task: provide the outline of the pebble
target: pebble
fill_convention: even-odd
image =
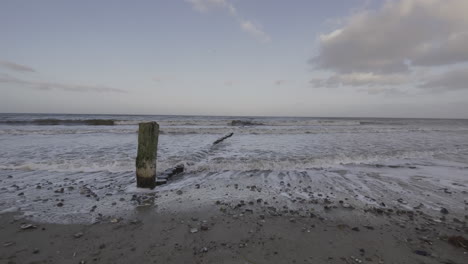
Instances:
[[[440,212],[443,214],[448,214],[449,213],[447,209],[445,208],[441,208]]]
[[[200,227],[201,230],[205,231],[209,230],[209,227],[207,223],[202,223]]]
[[[8,247],[13,245],[16,243],[14,242],[11,241],[3,243],[4,248],[5,247]]]
[[[431,255],[427,252],[423,250],[415,250],[414,253],[418,255],[424,256],[428,256]]]
[[[24,224],[20,226],[20,229],[24,230],[29,229],[33,229],[37,228],[37,226],[30,224]]]
[[[347,203],[342,203],[342,207],[345,208],[351,208],[351,205]]]
[[[207,247],[203,247],[200,251],[202,253],[207,253],[208,252],[208,248]]]
[[[83,236],[83,232],[79,232],[77,234],[76,232],[73,236],[76,238],[79,238]]]
[[[190,233],[197,233],[198,231],[198,229],[196,228],[191,228],[190,231]]]

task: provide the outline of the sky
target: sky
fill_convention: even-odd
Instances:
[[[2,0],[0,11],[0,112],[17,113],[63,113],[118,114],[289,116],[336,117],[393,117],[468,118],[468,0],[333,0],[323,1],[301,0],[143,0],[134,1]]]

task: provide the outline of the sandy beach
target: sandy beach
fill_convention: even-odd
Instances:
[[[251,172],[252,177],[239,184],[235,177],[221,185],[216,181],[192,180],[193,184],[184,183],[184,177],[174,178],[174,183],[148,191],[136,190],[134,194],[105,195],[99,199],[89,194],[78,194],[93,202],[89,204],[90,215],[103,206],[117,208],[120,203],[130,209],[123,215],[116,209],[115,214],[98,214],[93,223],[83,224],[56,224],[35,222],[33,215],[26,216],[13,213],[0,214],[0,262],[5,263],[235,263],[458,263],[465,263],[468,258],[466,240],[468,232],[466,213],[467,208],[466,191],[460,186],[439,191],[433,190],[435,196],[446,196],[458,201],[464,209],[453,211],[454,206],[436,210],[428,208],[429,201],[417,204],[404,195],[395,201],[394,193],[379,198],[376,205],[364,202],[330,185],[322,184],[320,188],[298,178],[284,178],[278,190],[258,180],[262,177]],[[69,200],[79,190],[65,187],[64,193],[54,193],[61,205],[54,208],[54,213],[67,213]],[[299,191],[306,193],[308,197],[296,195]],[[418,191],[410,185],[407,190]]]

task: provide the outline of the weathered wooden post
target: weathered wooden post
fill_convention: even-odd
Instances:
[[[157,150],[159,131],[159,125],[155,122],[148,122],[139,124],[138,147],[138,151],[136,159],[136,171],[137,187],[144,188],[155,188],[156,170],[156,166]]]

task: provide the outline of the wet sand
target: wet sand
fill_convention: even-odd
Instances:
[[[268,191],[257,186],[238,184],[221,189],[208,185],[194,184],[182,190],[157,191],[150,193],[134,194],[132,198],[137,204],[132,214],[125,217],[115,217],[111,215],[102,215],[92,224],[59,224],[37,223],[17,213],[0,214],[0,263],[253,263],[461,263],[467,263],[468,255],[465,241],[454,240],[453,236],[468,237],[466,218],[453,217],[453,212],[438,212],[433,215],[425,213],[422,207],[407,211],[396,206],[355,206],[348,199],[314,196],[317,198],[295,199],[278,196],[262,199],[262,193]],[[204,199],[196,198],[195,193],[203,193],[205,198],[211,193],[225,192],[225,198]],[[54,209],[67,214],[66,201],[64,206]],[[248,199],[242,200],[234,196],[246,197],[246,192],[251,194]],[[455,212],[459,215],[465,212]]]

